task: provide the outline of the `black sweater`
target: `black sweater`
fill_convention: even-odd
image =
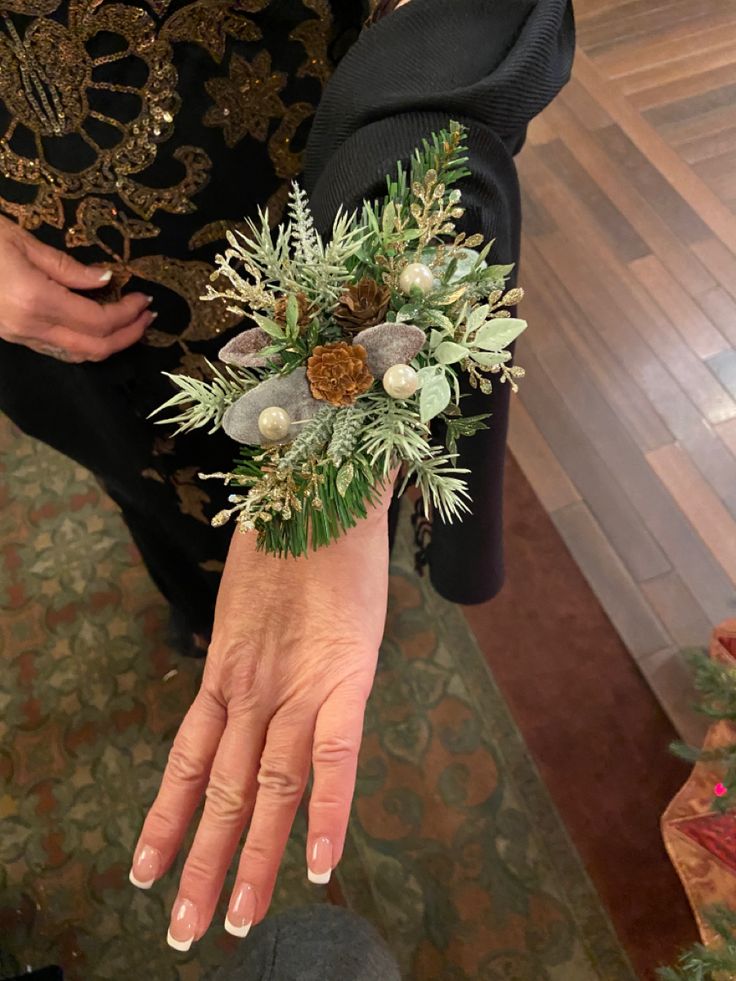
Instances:
[[[466,214],[457,226],[470,234],[479,231],[496,242],[490,256],[495,263],[519,263],[521,213],[514,155],[522,146],[529,121],[548,104],[569,78],[574,48],[574,26],[571,0],[412,0],[363,32],[344,57],[323,94],[307,144],[304,178],[318,227],[326,233],[341,202],[351,211],[367,198],[385,195],[385,174],[394,172],[397,159],[407,161],[422,138],[456,120],[467,125],[470,175],[460,183]],[[471,468],[467,478],[474,513],[448,524],[435,517],[429,554],[431,581],[441,595],[455,602],[478,603],[495,595],[503,583],[502,521],[503,468],[508,417],[509,388],[497,383],[490,398],[469,387],[463,375],[463,415],[491,411],[490,428],[458,441],[459,466]],[[434,431],[442,440],[441,422]]]

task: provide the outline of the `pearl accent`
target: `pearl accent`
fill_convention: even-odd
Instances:
[[[279,440],[283,439],[288,435],[291,424],[290,416],[286,410],[278,406],[271,406],[262,410],[258,418],[258,428],[262,436],[268,440]]]
[[[431,269],[427,265],[417,262],[406,264],[399,277],[399,287],[404,294],[409,295],[413,287],[418,287],[424,295],[432,290],[434,283],[434,276]]]
[[[417,373],[410,365],[399,363],[393,365],[387,369],[383,376],[383,387],[390,396],[397,399],[405,399],[411,397],[416,391],[418,387],[418,378]]]

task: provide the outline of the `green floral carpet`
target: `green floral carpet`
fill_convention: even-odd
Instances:
[[[117,512],[87,473],[0,421],[0,653],[4,659],[0,703],[0,945],[21,969],[59,962],[74,981],[129,978],[190,981],[210,978],[237,942],[216,925],[188,954],[176,954],[164,943],[169,911],[177,889],[174,873],[148,893],[134,889],[127,881],[129,858],[146,807],[154,796],[173,734],[197,687],[201,664],[180,658],[165,645],[165,607],[144,571]],[[376,683],[369,707],[349,844],[332,888],[310,886],[304,870],[304,819],[300,818],[283,864],[274,908],[328,901],[344,902],[376,924],[394,949],[407,979],[425,981],[632,981],[635,977],[459,610],[439,599],[412,571],[406,526],[393,555],[389,617]]]

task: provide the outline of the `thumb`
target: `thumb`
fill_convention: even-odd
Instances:
[[[34,239],[28,250],[28,257],[34,263],[36,267],[62,286],[73,289],[92,289],[104,287],[110,281],[112,274],[111,269],[103,269],[99,266],[89,266],[79,262],[67,253],[49,246]]]

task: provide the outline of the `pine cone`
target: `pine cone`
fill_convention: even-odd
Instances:
[[[389,287],[381,285],[369,277],[364,277],[356,284],[351,285],[341,296],[333,315],[335,322],[348,334],[356,333],[364,328],[375,325],[383,321],[390,302],[391,292]]]
[[[357,397],[368,390],[373,382],[373,377],[366,364],[366,350],[360,345],[351,345],[344,341],[340,341],[326,345],[320,345],[315,348],[307,363],[307,374],[313,398],[324,400],[334,405],[347,406],[353,404]]]
[[[297,292],[296,296],[298,308],[298,316],[297,323],[301,329],[299,333],[303,333],[303,328],[308,326],[313,316],[312,306],[307,296],[302,292]],[[288,299],[287,295],[277,298],[273,312],[273,320],[282,325],[286,325],[286,314]]]

